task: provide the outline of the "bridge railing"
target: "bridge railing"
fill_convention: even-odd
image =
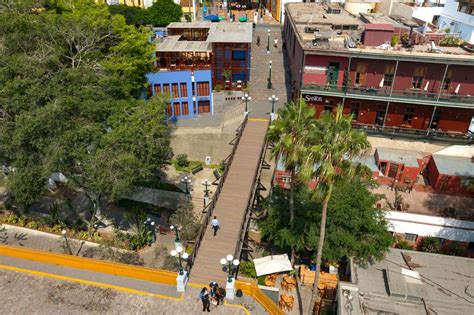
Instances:
[[[198,251],[201,243],[203,239],[208,225],[210,221],[216,204],[219,196],[222,190],[224,183],[233,160],[234,156],[242,135],[244,129],[246,125],[248,120],[248,116],[245,116],[244,120],[241,125],[237,128],[235,140],[232,142],[233,146],[232,150],[229,156],[226,158],[224,171],[221,177],[220,177],[218,186],[211,200],[208,205],[204,208],[203,213],[205,213],[201,221],[201,226],[197,237],[195,242],[193,246],[192,252],[187,260],[187,264],[186,269],[189,273],[193,265]]]

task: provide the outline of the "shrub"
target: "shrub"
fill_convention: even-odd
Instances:
[[[442,253],[447,255],[458,256],[462,254],[463,250],[463,249],[458,243],[454,242],[449,244],[442,249]]]
[[[176,156],[176,161],[178,166],[181,167],[187,167],[189,164],[189,162],[187,154],[180,154]]]
[[[440,40],[440,46],[458,46],[462,43],[462,39],[458,37],[451,36],[447,36]]]
[[[391,40],[391,46],[394,47],[398,44],[399,40],[399,37],[396,35],[392,35]]]
[[[28,228],[38,230],[40,229],[41,225],[40,223],[34,220],[32,220],[28,222],[26,226]]]
[[[424,238],[423,238],[418,245],[418,250],[425,252],[434,253],[439,253],[440,251],[441,244],[440,239],[432,236],[428,236]]]
[[[403,240],[398,240],[395,245],[394,247],[398,249],[409,250],[413,250],[413,248],[407,241]]]
[[[265,283],[265,275],[261,275],[263,276],[259,276],[258,279],[258,285],[263,285],[264,287]]]
[[[239,266],[239,273],[243,276],[251,278],[257,278],[255,267],[254,263],[250,261],[242,261]]]
[[[218,92],[222,91],[223,89],[222,85],[218,84],[216,84],[214,88],[215,91]]]

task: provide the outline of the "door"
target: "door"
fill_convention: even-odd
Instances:
[[[338,79],[338,74],[340,66],[339,63],[331,62],[328,67],[327,72],[327,85],[334,87],[338,86],[337,85]]]
[[[380,125],[378,126],[383,126],[384,123],[385,113],[384,111],[379,111],[381,110],[377,111],[375,120],[375,124]]]
[[[198,101],[198,112],[201,113],[209,113],[210,111],[210,101]]]
[[[396,178],[398,170],[398,164],[392,163],[390,163],[389,171],[388,176],[388,177],[395,178]]]

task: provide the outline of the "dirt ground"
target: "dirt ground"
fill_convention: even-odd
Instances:
[[[202,307],[197,298],[197,292],[189,293],[181,302],[167,299],[129,293],[116,290],[32,275],[0,268],[0,287],[2,291],[0,295],[0,314],[7,314],[190,314],[201,314]],[[215,314],[244,314],[241,308],[226,306],[220,306],[216,308],[211,308],[211,312]]]

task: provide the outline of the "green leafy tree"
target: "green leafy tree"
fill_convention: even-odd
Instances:
[[[333,195],[328,204],[327,227],[327,239],[322,256],[324,260],[337,260],[345,258],[354,257],[364,264],[371,258],[381,258],[393,242],[393,238],[388,229],[388,224],[384,217],[385,210],[375,206],[380,197],[369,192],[370,184],[362,182],[356,178],[338,181],[335,185]],[[295,199],[295,217],[294,228],[290,228],[288,224],[289,218],[288,203],[281,201],[287,199],[285,192],[280,188],[276,188],[269,199],[268,210],[268,217],[258,225],[264,237],[280,247],[287,247],[294,246],[297,252],[305,250],[314,251],[318,246],[318,241],[313,235],[319,235],[323,204],[313,199],[313,192],[304,185],[297,185]]]
[[[147,9],[147,20],[148,24],[152,24],[154,26],[159,26],[163,27],[173,22],[179,22],[183,16],[181,5],[177,4],[172,0],[156,0],[151,7]]]
[[[314,109],[306,105],[304,100],[301,98],[295,102],[292,102],[278,111],[278,117],[270,126],[266,138],[274,144],[271,153],[273,159],[279,155],[284,162],[285,169],[290,175],[289,213],[289,219],[290,229],[293,229],[294,217],[294,194],[295,186],[298,181],[298,171],[304,163],[305,151],[308,145],[309,136],[314,126],[315,121],[314,119],[315,113]],[[291,262],[294,263],[294,249],[291,245]]]
[[[117,5],[110,5],[109,10],[111,14],[119,14],[124,16],[127,24],[132,25],[139,26],[146,25],[148,22],[147,10],[134,6],[130,6],[122,4]]]
[[[351,160],[364,154],[370,149],[370,144],[365,133],[358,131],[352,129],[352,116],[344,116],[342,106],[338,106],[335,114],[325,112],[316,122],[316,127],[312,135],[311,145],[304,173],[306,178],[313,178],[317,180],[317,187],[314,191],[313,196],[314,199],[322,202],[322,212],[318,246],[316,258],[316,274],[310,306],[312,311],[319,293],[317,288],[326,232],[325,232],[328,205],[333,193],[335,183],[339,180],[359,174],[366,173],[366,169],[359,164],[356,167]]]
[[[193,205],[189,202],[178,207],[178,209],[170,216],[169,220],[172,224],[181,227],[180,234],[181,239],[187,241],[195,239],[199,231],[200,225],[199,221],[193,209]]]
[[[27,205],[41,196],[48,175],[59,170],[68,178],[68,185],[83,191],[90,201],[92,218],[100,214],[101,206],[110,200],[115,200],[130,189],[139,180],[156,176],[172,154],[169,145],[169,130],[163,119],[164,114],[164,100],[156,96],[147,101],[137,99],[146,84],[145,75],[149,70],[152,59],[153,46],[148,41],[149,32],[125,24],[123,16],[110,14],[106,6],[77,1],[63,8],[60,15],[57,10],[44,10],[33,13],[14,7],[3,10],[0,14],[0,63],[2,67],[0,74],[0,103],[3,120],[0,126],[0,156],[17,169],[9,175],[8,184],[17,201]],[[90,220],[89,229],[95,220]]]

